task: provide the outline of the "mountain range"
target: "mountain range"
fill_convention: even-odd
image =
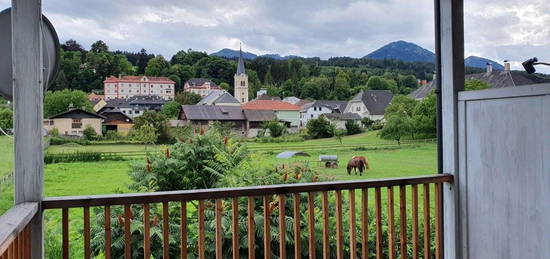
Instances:
[[[435,58],[435,53],[420,46],[414,43],[401,40],[389,43],[363,57],[363,58],[378,59],[392,59],[410,62],[434,62]],[[470,56],[465,59],[465,66],[484,69],[488,63],[492,64],[494,70],[502,70],[505,68],[500,64],[492,60],[486,58],[474,56]],[[248,52],[243,52],[243,58],[251,60],[260,57],[264,57],[279,60],[284,60],[294,58],[300,58],[300,56],[291,55],[287,56],[282,56],[278,54],[269,54],[259,55]],[[225,48],[217,52],[212,53],[209,55],[232,59],[239,57],[239,50],[234,50]]]

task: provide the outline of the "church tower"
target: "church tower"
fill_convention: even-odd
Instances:
[[[237,71],[235,75],[234,76],[234,95],[237,100],[241,103],[243,104],[248,102],[249,100],[248,83],[248,77],[245,71],[245,69],[243,57],[242,52],[242,48],[240,48],[240,55],[238,61]]]

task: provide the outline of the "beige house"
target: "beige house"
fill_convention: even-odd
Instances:
[[[43,125],[45,130],[50,131],[55,128],[58,129],[60,135],[67,136],[75,136],[79,137],[83,136],[83,132],[85,128],[89,125],[95,130],[98,135],[102,135],[102,123],[105,118],[104,116],[90,112],[80,109],[71,109],[67,111],[53,116],[52,116],[47,119],[44,119]]]

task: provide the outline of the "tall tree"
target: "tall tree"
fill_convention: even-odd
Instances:
[[[166,73],[170,66],[169,62],[161,55],[158,55],[158,56],[152,59],[150,59],[145,70],[145,75],[150,76],[163,76],[165,72]]]
[[[90,51],[96,53],[104,52],[108,52],[109,50],[109,49],[106,43],[101,40],[99,40],[95,42],[91,45]]]
[[[83,108],[89,111],[93,111],[92,105],[88,99],[86,93],[82,91],[78,90],[72,90],[67,89],[53,92],[51,91],[46,92],[44,100],[44,116],[49,117],[62,112],[67,111],[70,107],[77,108]]]
[[[72,51],[85,52],[85,50],[79,43],[72,39],[70,39],[65,42],[65,43],[61,45],[61,48],[65,51]]]

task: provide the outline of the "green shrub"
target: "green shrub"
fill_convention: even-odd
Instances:
[[[59,154],[46,153],[44,157],[44,163],[48,164],[57,163],[80,162],[88,162],[101,161],[101,156],[102,158],[101,152],[82,152],[78,151],[73,153],[57,153]]]
[[[94,128],[90,125],[86,125],[84,131],[83,130],[83,135],[84,139],[89,140],[94,140],[98,138],[98,135]]]
[[[87,152],[76,151],[78,152],[64,153],[55,153],[57,154],[50,153],[46,153],[44,157],[44,164],[60,163],[83,162],[93,162],[105,160],[118,161],[126,160],[122,156],[115,154],[111,153],[91,152],[87,151]]]
[[[53,137],[59,138],[60,136],[59,130],[56,128],[54,128],[50,130],[49,133],[50,136]]]
[[[69,138],[63,137],[52,137],[50,141],[50,144],[53,145],[61,145],[71,143],[73,143],[81,145],[89,145],[90,143],[90,141],[82,139]]]
[[[361,129],[359,124],[352,120],[347,120],[345,124],[346,132],[347,135],[352,135],[356,134],[361,133]]]
[[[282,136],[285,132],[286,131],[286,127],[276,119],[274,119],[274,120],[266,122],[262,125],[263,129],[268,130],[269,130],[269,132],[270,136],[274,138]]]
[[[328,120],[323,116],[318,117],[320,118],[309,120],[306,126],[307,130],[308,133],[311,138],[328,138],[334,136],[335,128],[335,126]]]

